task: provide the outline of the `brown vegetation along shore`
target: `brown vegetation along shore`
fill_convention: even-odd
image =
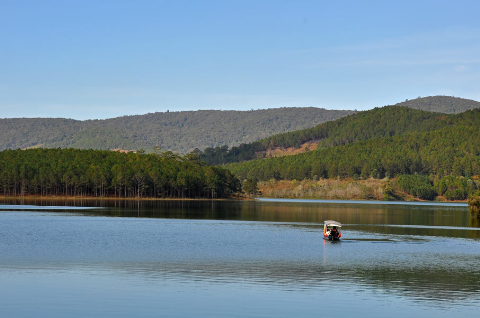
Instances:
[[[262,197],[279,198],[291,198],[341,200],[388,200],[411,201],[425,201],[405,193],[399,189],[395,179],[376,179],[370,178],[365,180],[341,179],[342,180],[332,179],[326,179],[314,180],[306,179],[301,181],[293,180],[271,180],[257,183]],[[437,197],[436,201],[447,201],[444,197]]]

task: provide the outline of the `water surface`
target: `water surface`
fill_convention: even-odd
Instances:
[[[38,316],[61,317],[153,317],[308,317],[321,315],[328,308],[335,308],[335,315],[361,317],[445,317],[450,316],[477,317],[480,306],[480,227],[476,219],[471,219],[466,208],[459,206],[425,206],[373,205],[335,203],[184,201],[42,201],[4,202],[0,209],[0,282],[0,316],[5,317],[27,317]],[[342,241],[333,243],[322,240],[321,227],[324,219],[334,219],[344,224]],[[19,210],[10,208],[15,202],[26,206]],[[77,209],[73,206],[94,206],[94,209]],[[64,207],[45,208],[56,204]]]

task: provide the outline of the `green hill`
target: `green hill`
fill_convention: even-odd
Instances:
[[[424,174],[465,176],[480,175],[480,136],[478,130],[480,119],[480,110],[468,111],[468,117],[474,119],[469,122],[459,122],[449,124],[440,129],[426,132],[412,132],[397,136],[376,138],[352,143],[345,145],[326,148],[297,155],[247,161],[229,164],[227,168],[243,179],[250,178],[255,178],[259,180],[278,179],[299,180],[307,178],[360,178],[373,177],[377,178],[392,177],[402,174]]]
[[[324,191],[325,182],[315,181],[321,179],[353,179],[354,181],[345,180],[344,189],[335,189],[336,196],[348,195],[350,189],[362,198],[393,199],[397,200],[407,195],[421,199],[431,200],[439,196],[449,200],[463,200],[480,190],[480,135],[477,130],[480,125],[480,109],[469,110],[456,115],[433,113],[397,106],[390,106],[355,114],[331,123],[326,123],[308,131],[325,134],[318,144],[319,149],[295,155],[251,160],[225,165],[238,177],[251,183],[256,180],[264,181],[262,191],[266,189],[265,184],[269,185],[270,195],[294,193],[295,197],[330,195],[330,191]],[[357,182],[371,178],[382,179],[382,187],[378,190]],[[289,138],[274,136],[269,140],[271,144],[294,142]],[[283,135],[303,136],[309,136],[305,131]],[[290,180],[294,188],[288,188],[291,183],[277,180]],[[299,186],[295,180],[303,180]],[[390,178],[394,178],[391,184]]]
[[[279,133],[307,128],[354,113],[353,111],[333,110],[310,107],[308,108],[285,108],[245,111],[225,111],[209,110],[154,113],[143,115],[127,116],[103,120],[91,120],[81,121],[69,119],[53,118],[12,118],[0,119],[0,150],[7,149],[20,149],[40,147],[46,148],[119,149],[135,150],[140,149],[151,149],[156,146],[183,154],[193,150],[226,145],[231,146],[247,143]]]
[[[245,144],[229,149],[222,147],[206,149],[201,155],[204,160],[211,164],[217,164],[237,162],[266,156],[268,150],[279,148],[299,148],[303,143],[314,142],[318,148],[332,147],[375,138],[394,136],[410,132],[421,132],[440,129],[452,123],[464,120],[468,121],[469,113],[462,112],[456,116],[437,112],[430,112],[414,109],[423,107],[429,101],[439,109],[443,102],[451,106],[454,101],[459,105],[467,105],[467,100],[457,98],[441,96],[436,96],[409,101],[395,105],[356,113],[335,121],[327,122],[311,128],[279,134],[249,144]],[[480,103],[472,101],[477,103],[480,107]]]

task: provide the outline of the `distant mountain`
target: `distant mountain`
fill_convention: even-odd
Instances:
[[[275,135],[314,127],[325,122],[333,121],[357,112],[345,110],[328,110],[321,108],[308,107],[310,108],[282,108],[246,111],[226,111],[210,110],[171,112],[160,112],[143,115],[127,116],[103,120],[89,120],[83,121],[59,118],[12,118],[0,119],[0,149],[20,149],[40,147],[49,148],[111,149],[121,149],[130,150],[160,148],[184,154],[196,148],[202,150],[209,147],[214,148],[224,146],[232,147],[250,143]],[[446,96],[433,96],[404,101],[396,105],[428,111],[444,113],[461,113],[468,109],[480,108],[480,103],[472,100]],[[298,141],[308,142],[311,140],[300,134]],[[295,147],[300,147],[295,140]],[[294,135],[284,135],[290,137]]]
[[[151,149],[157,146],[165,150],[169,150],[183,154],[191,151],[196,148],[201,149],[220,146],[233,146],[258,140],[275,134],[312,127],[324,122],[335,120],[356,112],[345,110],[328,110],[321,108],[308,107],[310,108],[284,108],[244,111],[230,111],[208,110],[173,112],[160,112],[143,115],[127,116],[104,120],[92,120],[80,121],[71,119],[55,118],[12,118],[0,119],[0,150],[9,149],[21,149],[41,147],[46,148],[112,149],[124,149],[128,150],[145,149]]]
[[[449,96],[430,96],[421,98],[421,97],[396,104],[396,106],[405,106],[410,108],[422,110],[432,112],[436,112],[452,114],[457,114],[469,110],[473,109],[480,108],[480,102],[472,100]]]

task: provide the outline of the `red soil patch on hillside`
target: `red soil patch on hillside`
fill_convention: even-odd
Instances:
[[[258,152],[255,153],[256,158],[267,158],[283,156],[294,155],[307,152],[307,151],[316,150],[319,142],[320,141],[316,140],[314,141],[310,141],[303,144],[298,148],[294,147],[285,148],[283,147],[279,147]]]

